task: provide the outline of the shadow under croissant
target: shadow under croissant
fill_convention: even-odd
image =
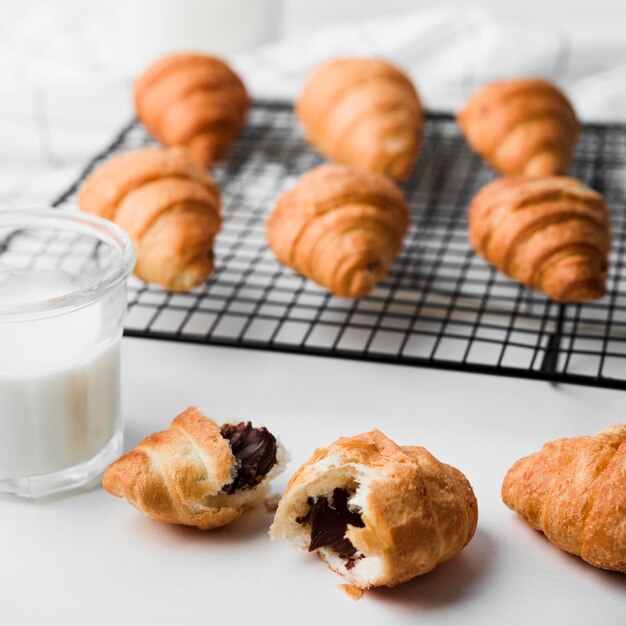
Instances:
[[[516,522],[520,532],[525,532],[529,534],[537,544],[537,550],[550,550],[553,559],[558,561],[564,568],[568,568],[588,580],[590,585],[596,584],[600,584],[608,586],[619,592],[626,594],[626,575],[620,572],[599,568],[588,563],[578,556],[569,553],[559,548],[555,545],[546,537],[544,533],[531,527],[519,517]]]
[[[255,507],[243,513],[241,517],[225,526],[209,530],[201,530],[195,527],[156,521],[132,511],[132,520],[128,523],[136,525],[135,531],[143,540],[160,545],[166,543],[170,545],[178,543],[187,545],[206,546],[210,549],[210,545],[237,545],[257,540],[260,535],[267,535],[274,515],[267,512],[261,500]]]
[[[468,546],[452,560],[439,565],[432,571],[405,583],[392,588],[375,588],[367,592],[376,602],[389,603],[402,606],[418,608],[436,607],[459,601],[467,595],[489,575],[496,554],[491,538],[482,529],[477,529],[476,534]]]

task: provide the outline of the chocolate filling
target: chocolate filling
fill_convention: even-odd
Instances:
[[[249,489],[258,485],[276,463],[277,446],[275,437],[264,427],[254,428],[250,422],[242,422],[236,425],[224,424],[221,428],[221,436],[229,440],[232,452],[238,463],[237,473],[232,483],[224,487],[223,491],[230,494],[238,490]]]
[[[314,551],[322,547],[328,547],[332,549],[342,558],[346,560],[346,568],[351,569],[362,555],[356,556],[357,550],[346,536],[347,526],[364,527],[361,514],[350,510],[348,506],[349,493],[345,489],[337,488],[333,492],[332,505],[326,497],[320,497],[316,499],[309,497],[306,501],[310,508],[306,515],[296,518],[296,522],[302,525],[309,524],[311,528],[311,538],[309,546],[309,552]]]

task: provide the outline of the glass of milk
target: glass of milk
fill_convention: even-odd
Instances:
[[[123,426],[120,411],[120,342],[127,305],[126,284],[136,256],[127,235],[111,222],[87,214],[50,210],[0,210],[0,492],[36,498],[91,483],[112,460],[120,456],[123,444]]]

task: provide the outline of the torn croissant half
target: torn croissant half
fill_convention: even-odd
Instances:
[[[293,476],[280,502],[270,533],[273,539],[286,538],[311,552],[315,550],[331,569],[342,575],[353,585],[362,589],[384,585],[393,586],[430,571],[439,563],[450,560],[467,545],[475,533],[478,515],[476,498],[466,477],[458,469],[442,463],[422,447],[401,447],[376,430],[356,436],[341,438],[326,448],[318,450]]]
[[[146,438],[133,450],[123,456],[108,467],[103,476],[103,486],[113,495],[125,498],[134,506],[155,520],[210,529],[225,525],[235,520],[247,509],[261,501],[265,495],[267,482],[281,472],[286,460],[286,452],[278,440],[264,427],[256,428],[249,422],[218,425],[194,407],[190,407],[174,419],[169,429],[155,433]]]

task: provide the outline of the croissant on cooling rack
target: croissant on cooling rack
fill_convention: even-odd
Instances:
[[[236,138],[244,124],[249,104],[249,99],[244,85],[238,75],[223,61],[214,57],[197,54],[186,53],[170,55],[156,61],[136,81],[134,89],[134,99],[137,116],[152,135],[168,146],[186,146],[200,163],[207,165],[219,160]]]
[[[281,471],[285,458],[284,448],[265,427],[254,428],[249,421],[219,426],[194,407],[190,407],[174,419],[170,427],[147,437],[134,449],[109,466],[103,476],[103,487],[113,495],[127,499],[132,505],[157,521],[194,526],[203,529],[210,529],[225,525],[238,518],[244,511],[260,501],[265,494],[267,482]]]
[[[419,153],[424,122],[423,110],[416,90],[408,76],[392,64],[377,59],[345,58],[332,61],[316,68],[308,78],[296,105],[296,111],[304,127],[309,142],[318,150],[334,161],[403,179],[409,175]]]
[[[267,224],[267,234],[270,247],[280,261],[341,297],[359,298],[370,292],[383,278],[399,251],[409,223],[409,211],[403,195],[391,180],[382,175],[339,165],[327,164],[314,169],[303,175],[294,187],[280,196]]]
[[[600,568],[626,572],[626,423],[605,429],[595,435],[556,440],[546,443],[541,450],[516,462],[506,475],[502,488],[502,497],[505,504],[520,515],[534,528],[543,532],[551,542],[567,552],[580,556],[589,563]]]
[[[101,216],[115,222],[130,235],[136,250],[137,258],[134,273],[144,281],[157,283],[172,291],[187,291],[203,283],[213,272],[213,240],[221,225],[219,190],[210,175],[183,148],[145,148],[116,156],[93,171],[84,182],[79,195],[79,206],[81,210]]]
[[[575,179],[555,176],[546,178],[518,177],[499,179],[488,184],[475,196],[469,211],[469,234],[474,250],[504,273],[527,286],[544,292],[552,299],[559,302],[581,302],[601,298],[605,292],[608,258],[611,243],[609,214],[602,196]]]
[[[541,79],[527,78],[490,83],[470,98],[465,107],[457,116],[459,124],[471,147],[496,169],[507,175],[530,175],[545,176],[567,173],[580,128],[575,112],[565,95],[552,83]]]
[[[393,586],[430,571],[439,564],[453,558],[471,541],[477,527],[478,513],[477,502],[470,483],[461,471],[438,460],[424,448],[415,446],[399,446],[378,430],[355,436],[340,438],[328,447],[316,450],[313,455],[292,477],[278,507],[270,533],[273,539],[286,538],[311,552],[315,551],[333,570],[347,578],[356,587],[364,589],[380,585]]]

